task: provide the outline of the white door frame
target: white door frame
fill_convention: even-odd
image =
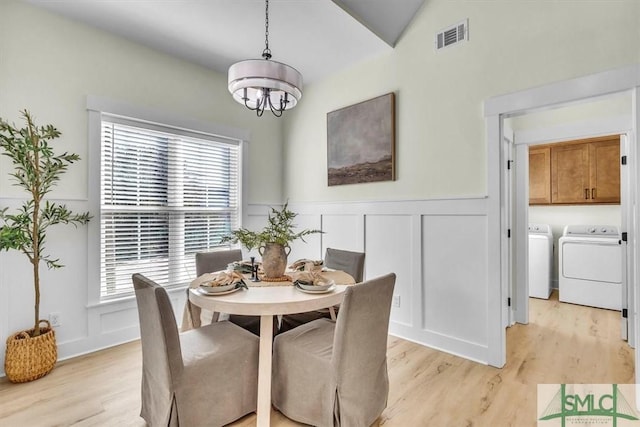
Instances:
[[[637,252],[635,246],[638,240],[634,232],[635,238],[623,245],[623,252],[626,269],[623,273],[623,278],[626,282],[626,296],[623,296],[623,307],[628,308],[628,318],[621,322],[622,335],[626,335],[629,345],[635,348],[637,340],[636,327],[640,321],[637,317],[637,310],[640,306],[636,302],[636,295],[638,287],[638,267],[633,260],[637,259]],[[639,229],[635,220],[637,190],[637,185],[638,163],[631,163],[635,166],[622,168],[621,179],[621,191],[626,197],[624,204],[625,209],[621,212],[622,216],[621,221],[624,231],[634,230],[637,234]],[[632,123],[627,132],[621,136],[621,153],[629,159],[638,159],[636,145],[632,143],[634,139],[634,126],[632,117]],[[639,362],[636,366],[640,366]]]
[[[516,240],[516,253],[512,256],[512,260],[516,264],[512,267],[515,271],[515,282],[512,286],[514,293],[512,305],[514,309],[514,318],[517,323],[527,324],[529,320],[529,248],[528,227],[529,187],[528,183],[529,179],[529,146],[524,144],[515,144],[515,155],[516,159],[515,168],[516,181],[515,185],[516,189],[515,212],[515,225],[513,233]],[[514,141],[520,139],[519,135],[515,134]]]
[[[513,213],[514,200],[513,202],[515,180],[513,178],[514,164],[514,132],[510,129],[504,126],[503,131],[502,156],[507,166],[503,185],[502,221],[502,229],[508,230],[508,233],[502,235],[502,245],[507,249],[509,260],[502,265],[503,287],[515,283],[513,274],[515,273],[513,255],[516,253],[513,246],[515,239],[513,227],[514,218]],[[503,293],[507,295],[508,306],[504,306],[502,315],[503,327],[511,326],[514,322],[514,293],[515,289],[512,285],[511,287],[503,288]]]
[[[488,309],[487,323],[488,339],[488,364],[501,368],[506,362],[506,332],[504,326],[504,307],[507,302],[508,295],[504,265],[508,260],[508,252],[503,234],[507,232],[503,229],[504,193],[506,164],[503,157],[503,119],[508,116],[522,114],[571,103],[582,102],[598,97],[632,90],[632,128],[630,144],[636,147],[633,157],[628,159],[629,165],[637,176],[634,166],[638,164],[638,136],[637,127],[640,122],[640,63],[626,67],[594,74],[487,99],[484,103],[484,114],[486,122],[488,211]],[[628,245],[635,249],[636,240],[634,231],[637,227],[637,219],[640,215],[638,206],[634,201],[632,226],[634,230],[629,230],[629,240]],[[632,180],[631,199],[638,200],[638,189],[637,180]],[[628,286],[634,286],[634,311],[638,304],[639,293],[633,283]],[[633,272],[638,273],[638,260],[633,260]],[[636,352],[636,366],[640,366],[640,352]],[[640,373],[636,370],[637,381],[640,377]],[[639,331],[636,323],[635,332]]]

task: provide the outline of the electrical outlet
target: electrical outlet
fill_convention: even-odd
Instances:
[[[394,295],[392,301],[393,308],[394,307],[399,308],[400,306],[400,296],[398,295]]]
[[[57,313],[50,313],[49,316],[49,321],[52,327],[57,327],[61,326],[61,314],[56,312]]]

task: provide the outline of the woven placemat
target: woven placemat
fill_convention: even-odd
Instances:
[[[275,278],[263,277],[259,278],[263,281],[268,282],[290,282],[293,280],[290,276],[286,275],[282,275],[284,276],[277,277]]]
[[[293,279],[289,275],[285,275],[280,277],[274,278],[260,277],[261,282],[254,282],[249,279],[245,279],[245,283],[250,287],[256,287],[279,286],[288,286],[292,285]]]

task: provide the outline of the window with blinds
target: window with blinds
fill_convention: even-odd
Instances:
[[[195,277],[195,253],[220,246],[220,237],[238,227],[240,211],[240,141],[163,128],[156,125],[103,118],[101,132],[101,235],[101,283],[100,296],[102,300],[133,294],[131,278],[132,273],[141,273],[164,286],[183,286]]]

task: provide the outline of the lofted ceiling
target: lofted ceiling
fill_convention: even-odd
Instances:
[[[263,0],[24,0],[31,4],[118,35],[166,53],[226,74],[228,67],[239,60],[259,58],[264,48],[264,32],[265,4]],[[269,0],[269,42],[274,60],[286,63],[303,73],[305,83],[310,83],[361,61],[392,50],[394,46],[425,0]]]

